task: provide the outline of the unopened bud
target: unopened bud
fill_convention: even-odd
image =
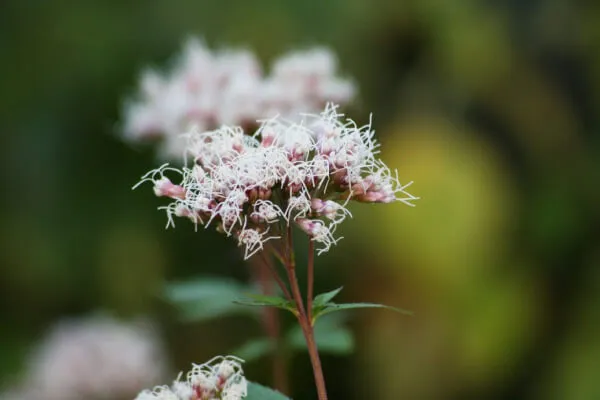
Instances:
[[[174,198],[182,199],[182,200],[186,198],[186,193],[185,189],[181,186],[173,184],[166,176],[154,182],[154,192],[156,196],[162,197],[164,196]]]

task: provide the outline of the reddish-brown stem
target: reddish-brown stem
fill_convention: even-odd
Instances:
[[[308,319],[312,327],[312,320],[313,316],[312,312],[313,304],[314,278],[314,243],[311,239],[309,242],[308,257],[308,263],[307,267],[308,271],[307,276],[307,313]]]
[[[297,317],[306,341],[312,367],[319,400],[328,400],[326,389],[325,382],[318,350],[314,337],[314,332],[313,327],[304,307],[303,301],[298,282],[295,270],[295,264],[293,252],[292,231],[290,226],[287,232],[287,247],[286,268],[292,294],[298,310]]]

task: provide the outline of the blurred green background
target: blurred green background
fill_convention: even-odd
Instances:
[[[0,215],[0,387],[21,371],[27,352],[56,320],[104,309],[122,316],[151,315],[159,321],[176,371],[229,350],[260,330],[235,317],[204,324],[181,324],[156,295],[165,281],[207,274],[248,278],[234,243],[210,230],[196,233],[189,223],[164,231],[165,216],[154,209],[162,203],[147,190],[130,191],[141,174],[158,164],[151,149],[123,144],[117,132],[123,100],[135,90],[139,71],[147,65],[165,66],[189,34],[203,35],[211,46],[246,46],[255,50],[265,64],[284,51],[327,44],[339,55],[341,71],[357,81],[360,100],[348,110],[356,121],[366,123],[371,111],[387,164],[398,169],[402,181],[415,180],[411,193],[421,197],[415,209],[400,205],[353,207],[355,219],[343,226],[344,240],[327,255],[318,258],[317,292],[344,285],[343,301],[377,301],[413,310],[416,317],[407,318],[383,311],[361,311],[352,316],[351,325],[358,339],[353,357],[323,357],[331,399],[600,399],[600,143],[598,113],[600,100],[600,3],[551,0],[410,0],[396,1],[320,0],[198,1],[92,1],[64,2],[12,0],[0,4],[0,159],[3,194]],[[291,366],[295,400],[315,398],[308,356],[298,355]],[[269,384],[269,377],[256,362],[246,368],[248,377]]]

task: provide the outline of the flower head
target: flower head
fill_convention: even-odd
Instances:
[[[244,49],[214,51],[209,49],[204,42],[196,38],[187,40],[172,70],[161,73],[154,70],[147,70],[141,74],[138,94],[127,103],[124,112],[123,130],[126,139],[135,142],[151,139],[162,139],[161,156],[169,159],[178,158],[186,144],[181,134],[194,127],[201,131],[213,130],[222,125],[254,126],[258,119],[278,115],[288,118],[296,118],[299,112],[317,112],[328,100],[346,104],[354,97],[355,88],[351,81],[338,77],[335,56],[324,47],[289,53],[276,60],[270,74],[263,74],[258,60],[254,54]],[[222,139],[236,139],[231,137]]]
[[[239,400],[245,397],[247,393],[247,382],[244,376],[241,364],[244,360],[231,356],[218,356],[203,364],[194,364],[192,370],[188,372],[185,380],[181,380],[181,375],[173,382],[172,386],[158,386],[151,390],[145,390],[139,393],[135,400]]]
[[[133,395],[146,385],[151,385],[162,379],[166,364],[159,341],[148,324],[144,323],[133,324],[121,322],[105,316],[95,316],[80,320],[63,322],[58,324],[31,355],[28,369],[13,396],[25,400],[46,400],[61,399],[65,400],[126,398]]]
[[[351,120],[344,120],[335,105],[329,104],[320,115],[305,114],[296,122],[280,118],[264,119],[253,136],[246,135],[241,127],[222,127],[216,130],[204,132],[193,130],[187,135],[188,141],[187,153],[192,163],[179,170],[164,165],[146,174],[141,180],[154,182],[155,194],[173,199],[166,208],[170,225],[173,221],[172,216],[183,216],[204,227],[215,225],[219,231],[236,238],[247,258],[261,250],[266,241],[279,238],[284,227],[295,224],[321,245],[320,252],[326,251],[340,239],[333,236],[336,229],[351,213],[346,207],[351,200],[375,203],[387,203],[398,201],[411,205],[416,198],[405,190],[410,184],[401,185],[396,175],[377,156],[379,147],[370,124],[360,127]],[[182,177],[180,183],[174,184],[164,174],[175,171]]]

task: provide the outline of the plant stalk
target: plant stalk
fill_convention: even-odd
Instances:
[[[313,306],[314,286],[314,243],[311,239],[309,242],[308,255],[308,263],[307,270],[308,268],[307,287],[307,316],[309,321],[312,327],[312,310]]]
[[[311,362],[319,400],[328,400],[325,382],[318,350],[314,336],[314,332],[309,315],[305,309],[297,278],[295,268],[295,263],[293,253],[293,249],[292,232],[291,227],[288,227],[287,238],[287,247],[286,268],[293,298],[298,310],[297,318],[301,327],[307,346]]]

